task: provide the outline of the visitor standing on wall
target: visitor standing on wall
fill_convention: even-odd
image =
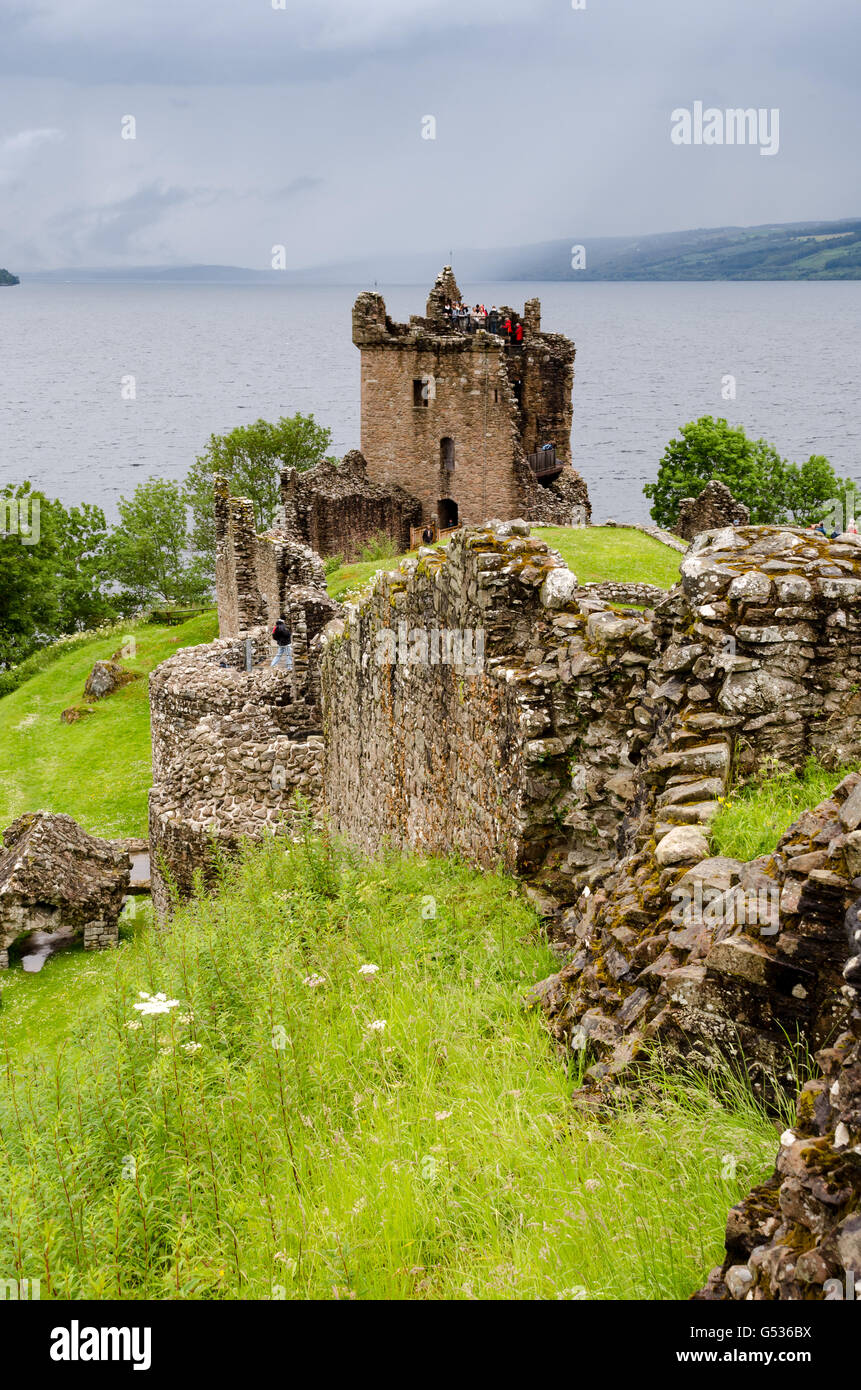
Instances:
[[[293,670],[292,636],[284,618],[280,616],[272,630],[272,636],[278,646],[278,650],[271,663],[272,668],[281,665],[287,671]]]
[[[523,340],[523,327],[522,322],[518,321],[515,331],[515,340],[518,345],[521,345]]]

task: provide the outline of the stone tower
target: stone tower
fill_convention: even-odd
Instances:
[[[541,332],[540,301],[530,300],[520,315],[506,305],[498,308],[498,331],[453,324],[446,306],[462,298],[451,268],[446,266],[428,295],[425,317],[412,316],[408,324],[393,323],[380,294],[360,294],[353,309],[353,341],[361,352],[361,450],[367,461],[369,477],[379,484],[400,486],[421,501],[423,524],[436,519],[440,527],[519,517],[565,525],[589,520],[589,502],[585,484],[571,466],[572,393],[575,346],[566,336]],[[522,343],[511,341],[502,329],[506,319],[523,327]],[[555,452],[541,450],[548,443],[555,446]]]

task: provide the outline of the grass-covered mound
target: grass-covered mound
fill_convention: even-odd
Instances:
[[[835,771],[829,770],[810,758],[800,774],[789,768],[776,767],[762,771],[756,777],[739,785],[726,800],[712,825],[711,836],[713,853],[746,861],[771,853],[784,833],[805,810],[811,810],[828,798],[834,789],[854,767],[848,765]]]
[[[691,1293],[721,1256],[726,1210],[772,1167],[776,1131],[743,1090],[663,1077],[605,1121],[570,1105],[580,1057],[561,1063],[536,1011],[521,1004],[524,987],[555,968],[532,913],[511,881],[448,861],[362,862],[313,839],[288,849],[269,840],[227,871],[220,897],[183,907],[169,932],[149,931],[93,964],[94,1008],[77,1016],[61,1048],[23,1033],[15,996],[34,982],[13,970],[0,1017],[0,1266],[16,1278],[42,1277],[42,1298],[681,1298]]]
[[[678,581],[681,554],[648,535],[632,529],[608,527],[570,528],[556,527],[534,527],[533,534],[558,550],[582,583],[607,581],[646,582],[668,590]],[[339,598],[349,591],[361,588],[378,571],[395,569],[404,556],[391,556],[345,564],[331,572],[327,581],[330,597]]]
[[[648,583],[667,590],[679,581],[682,554],[652,537],[634,529],[595,526],[586,528],[540,527],[534,533],[559,552],[582,584],[607,581]]]
[[[85,681],[95,661],[106,659],[123,646],[126,635],[134,638],[135,656],[121,662],[125,669],[146,675],[181,647],[211,641],[217,634],[217,618],[212,611],[179,626],[135,624],[83,643],[68,640],[38,654],[38,670],[13,691],[0,697],[0,830],[25,811],[40,809],[69,813],[90,832],[110,837],[146,834],[147,793],[151,783],[150,723],[147,679],[136,680],[114,694],[89,706],[93,712],[70,726],[60,722],[62,710],[81,703]]]

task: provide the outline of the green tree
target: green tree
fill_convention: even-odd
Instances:
[[[107,562],[111,576],[125,591],[122,597],[123,612],[152,602],[185,603],[201,601],[209,595],[210,583],[198,560],[190,558],[187,512],[183,488],[174,482],[151,478],[138,486],[131,498],[122,498],[119,504],[120,522],[111,534],[107,547]]]
[[[274,424],[261,419],[250,425],[239,427],[222,436],[212,435],[204,452],[197,457],[186,479],[185,497],[192,513],[191,541],[194,549],[204,560],[209,572],[214,569],[215,545],[213,479],[216,473],[229,478],[232,494],[252,500],[259,531],[264,531],[271,525],[280,502],[280,473],[289,466],[304,471],[316,465],[323,457],[331,441],[331,431],[317,424],[312,416],[298,413],[291,417],[282,417]]]
[[[59,636],[96,626],[120,615],[106,564],[107,525],[101,509],[88,505],[68,508],[27,484],[6,487],[0,494],[0,666],[16,665],[39,647]]]
[[[108,559],[109,530],[103,511],[97,506],[85,504],[67,509],[53,503],[57,541],[56,566],[59,630],[69,632],[93,628],[120,617],[120,607],[117,595],[112,590]]]
[[[852,482],[839,480],[828,460],[823,456],[813,455],[803,465],[788,464],[785,495],[785,504],[793,523],[799,525],[814,524],[822,520],[831,520],[832,504],[838,501],[841,515],[838,529],[842,529],[842,513],[847,500],[847,491],[852,489]]]
[[[15,665],[58,632],[59,617],[55,563],[57,547],[53,510],[47,496],[25,484],[8,486],[0,492],[0,663],[3,667]]]
[[[751,441],[741,426],[730,426],[725,419],[706,416],[682,426],[679,438],[670,441],[661,461],[656,482],[645,485],[644,493],[652,502],[651,514],[659,526],[669,527],[675,525],[681,499],[698,495],[709,481],[716,479],[726,484],[736,498],[750,508],[751,522],[758,524],[783,522],[786,518],[787,465],[774,446],[763,440]]]

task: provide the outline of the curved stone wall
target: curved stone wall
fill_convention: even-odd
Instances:
[[[315,647],[296,623],[297,669],[290,675],[268,667],[273,648],[265,627],[251,633],[254,670],[245,671],[246,645],[243,639],[221,639],[209,645],[182,650],[151,673],[150,688],[154,783],[150,796],[149,816],[153,903],[159,917],[169,911],[171,886],[181,898],[192,892],[196,871],[207,885],[213,881],[218,851],[235,852],[243,836],[288,832],[305,814],[318,815],[321,804],[322,721],[313,693],[318,685]],[[320,617],[329,601],[313,590],[310,606]]]

